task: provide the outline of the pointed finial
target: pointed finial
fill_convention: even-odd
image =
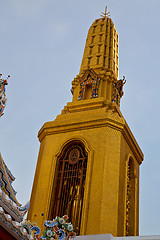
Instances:
[[[107,12],[107,5],[105,8],[105,12],[103,14],[103,11],[101,16],[100,14],[101,17],[106,18],[110,16],[110,12]]]

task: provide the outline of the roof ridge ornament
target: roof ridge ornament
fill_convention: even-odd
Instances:
[[[4,114],[3,112],[6,105],[7,100],[5,90],[5,86],[8,85],[8,81],[7,81],[10,76],[9,74],[7,78],[8,79],[2,79],[2,74],[0,74],[0,117]]]
[[[104,18],[108,18],[110,16],[110,12],[107,12],[107,5],[105,8],[105,12],[103,13],[102,11],[102,15],[99,15]]]

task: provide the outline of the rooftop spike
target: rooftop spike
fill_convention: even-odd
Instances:
[[[103,13],[102,11],[102,15],[99,15],[104,18],[108,18],[110,16],[110,12],[107,12],[107,5],[105,8],[105,12]]]

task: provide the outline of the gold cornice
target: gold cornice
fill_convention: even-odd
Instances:
[[[79,117],[74,117],[75,114],[78,115],[75,113],[71,113],[72,115],[68,114],[72,117],[72,122],[70,122],[70,119],[67,119],[63,120],[63,118],[60,120],[55,121],[47,122],[43,125],[38,134],[39,141],[41,142],[45,136],[60,133],[72,131],[83,130],[91,128],[96,128],[109,126],[116,129],[120,131],[122,130],[125,122],[123,118],[118,115],[120,114],[112,112],[108,111],[108,113],[107,114],[106,109],[104,109],[104,116],[102,117],[98,117],[98,110],[95,110],[97,111],[97,115],[92,116],[92,117],[89,115],[82,120],[82,118],[80,118],[84,115],[83,111],[78,113]],[[92,113],[96,111],[94,110],[90,110],[91,114]],[[112,116],[110,115],[114,115],[114,117]],[[89,119],[93,118],[92,119],[92,120]]]
[[[103,116],[98,117],[98,110],[96,110],[97,112],[97,116],[93,117],[93,112],[95,112],[94,110],[90,110],[92,117],[92,121],[90,120],[91,116],[85,117],[82,121],[82,116],[83,112],[77,114],[80,115],[76,117],[74,116],[78,113],[71,113],[70,118],[73,114],[72,122],[71,123],[65,114],[64,117],[64,121],[62,115],[59,115],[60,119],[54,121],[48,122],[46,122],[40,130],[38,134],[39,141],[42,142],[42,141],[45,137],[50,135],[62,133],[66,133],[72,131],[79,131],[93,128],[110,127],[122,132],[123,135],[126,140],[126,141],[130,148],[133,152],[137,159],[139,164],[141,164],[143,160],[144,156],[138,144],[129,127],[127,123],[123,117],[119,109],[115,107],[115,109],[112,105],[112,108],[107,110],[107,109],[104,111],[108,111],[103,114]]]

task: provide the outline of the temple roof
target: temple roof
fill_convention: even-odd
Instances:
[[[0,188],[0,236],[2,240],[7,239],[14,239],[12,238],[19,240],[29,240],[33,239],[32,236],[28,235],[27,231],[24,229],[22,229],[23,223],[23,218],[25,214],[28,209],[28,207],[27,205],[23,208],[20,207],[7,196]]]
[[[0,154],[0,185],[1,189],[6,193],[4,194],[7,194],[9,198],[20,206],[20,205],[17,200],[16,197],[16,192],[13,187],[12,184],[12,183],[15,179],[15,178],[4,162],[2,158],[1,153]]]
[[[24,215],[25,215],[28,210],[29,206],[29,202],[23,207],[20,206],[20,204],[15,202],[15,197],[13,194],[11,187],[11,182],[14,177],[4,163],[0,154],[1,164],[0,172],[1,174],[1,184],[5,187],[0,187],[0,239],[4,240],[9,239],[14,239],[12,238],[19,240],[29,240],[33,239],[31,235],[29,235],[23,226]],[[7,177],[10,178],[10,177],[13,178],[7,181]],[[11,195],[14,199],[13,201],[10,197]],[[9,173],[9,177],[7,173],[7,171]],[[6,178],[5,173],[7,176]]]

